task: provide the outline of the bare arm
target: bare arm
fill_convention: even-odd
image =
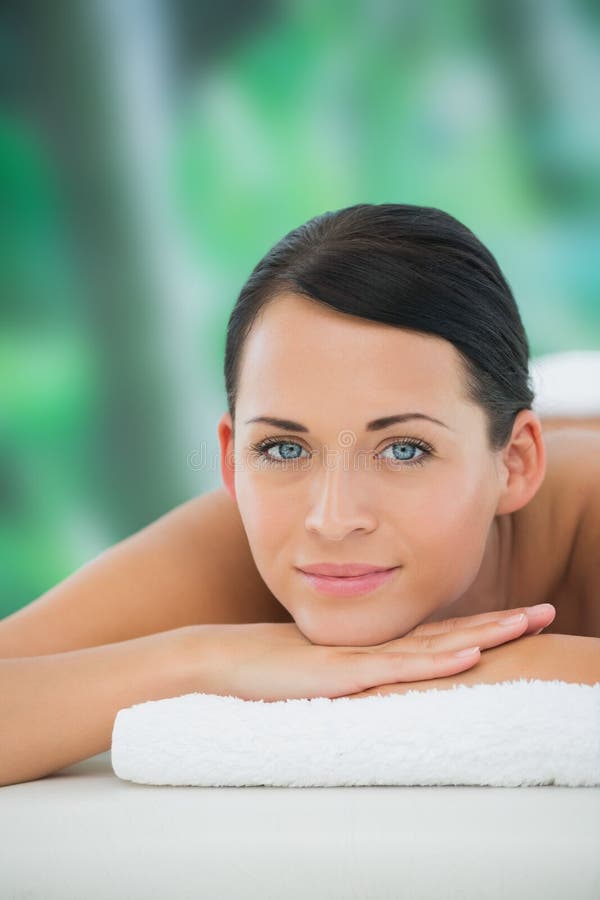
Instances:
[[[456,685],[492,684],[521,679],[557,680],[569,683],[590,684],[600,683],[600,638],[558,634],[525,635],[514,641],[487,649],[481,656],[477,664],[464,672],[442,678],[390,684],[372,688],[350,695],[352,699],[377,694],[405,693],[410,690],[452,689]]]
[[[217,489],[182,504],[137,533],[116,544],[19,611],[0,621],[0,786],[40,778],[73,763],[109,749],[116,711],[142,701],[173,697],[198,689],[197,671],[190,680],[187,670],[189,655],[182,649],[181,636],[189,625],[293,621],[268,590],[255,567],[237,507],[224,489]]]
[[[38,779],[57,770],[110,748],[115,716],[119,710],[141,702],[176,696],[198,689],[188,665],[189,655],[185,654],[181,636],[184,631],[175,630],[118,643],[38,657],[0,660],[0,722],[2,733],[0,744],[0,786]]]

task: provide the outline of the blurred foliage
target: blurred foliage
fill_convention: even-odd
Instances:
[[[61,0],[58,4],[7,3],[0,13],[0,191],[0,262],[2,322],[0,338],[0,616],[25,605],[102,550],[197,493],[220,485],[216,420],[225,407],[222,366],[226,320],[240,288],[255,263],[284,233],[322,211],[361,202],[405,202],[441,207],[468,225],[494,253],[514,290],[534,354],[600,347],[600,122],[595,91],[600,81],[600,17],[597,3],[529,0],[418,3],[394,0],[354,0],[350,2],[224,3],[96,0]],[[189,453],[203,443],[210,461],[201,471],[189,465]]]

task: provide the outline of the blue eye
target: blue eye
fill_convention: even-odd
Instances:
[[[265,449],[266,454],[269,458],[271,456],[267,451],[272,448],[278,448],[279,456],[279,460],[277,456],[273,457],[277,462],[281,461],[297,459],[301,458],[300,454],[303,449],[300,445],[293,442],[279,442],[268,445]]]
[[[294,461],[302,458],[298,452],[304,450],[302,446],[296,442],[268,439],[257,444],[251,444],[250,449],[254,454],[269,464],[284,464],[288,461]],[[279,458],[271,455],[268,451],[274,447],[278,448]],[[309,458],[310,454],[303,458]]]
[[[423,446],[421,442],[413,440],[402,440],[400,441],[395,441],[387,446],[382,452],[392,449],[393,457],[385,456],[383,458],[393,463],[402,462],[408,465],[420,465],[424,464],[425,459],[430,453],[427,447]],[[415,457],[413,456],[409,458],[403,454],[406,449],[412,451],[419,450],[422,455]],[[400,448],[397,454],[395,448]]]

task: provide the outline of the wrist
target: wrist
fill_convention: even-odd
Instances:
[[[211,693],[210,668],[206,630],[211,626],[195,625],[181,627],[164,633],[166,642],[167,664],[174,692],[172,696],[178,696],[189,693]]]

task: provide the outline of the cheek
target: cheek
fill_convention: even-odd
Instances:
[[[273,592],[273,579],[281,558],[286,551],[289,555],[294,533],[294,504],[290,502],[284,487],[280,488],[266,477],[256,473],[243,473],[236,477],[236,492],[238,506],[253,558],[262,578]]]
[[[398,529],[409,555],[407,562],[413,564],[413,573],[422,586],[433,596],[437,593],[445,596],[449,590],[458,593],[466,590],[480,567],[495,506],[490,491],[489,477],[460,476],[455,474],[444,481],[439,481],[415,498],[414,508],[402,512],[398,519]]]

